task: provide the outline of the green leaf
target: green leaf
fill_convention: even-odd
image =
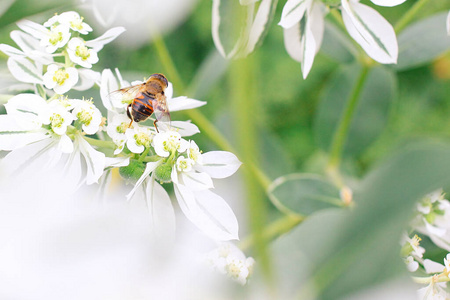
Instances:
[[[406,145],[368,174],[354,192],[355,210],[332,210],[313,215],[296,228],[276,241],[273,245],[279,279],[284,293],[282,299],[295,295],[301,299],[305,294],[314,295],[319,299],[348,299],[351,294],[368,287],[386,282],[396,276],[406,275],[407,271],[399,255],[400,247],[399,242],[401,235],[408,227],[413,209],[417,201],[426,194],[450,182],[450,144],[425,142]]]
[[[337,29],[335,25],[329,22],[325,22],[325,28],[324,35],[320,51],[331,58],[339,62],[344,63],[349,63],[355,60],[355,56],[357,55],[357,50],[352,43],[348,36],[343,34],[343,32]]]
[[[277,205],[280,204],[291,211],[301,215],[310,215],[320,210],[342,206],[342,202],[340,199],[339,190],[333,185],[319,176],[311,174],[302,174],[298,173],[280,177],[271,184],[268,190],[270,199]]]
[[[379,66],[370,70],[362,91],[359,102],[352,120],[344,149],[344,156],[351,156],[359,154],[367,148],[381,133],[387,123],[390,105],[394,99],[396,91],[396,78],[392,72],[386,68]],[[357,65],[342,67],[330,80],[321,97],[321,102],[316,116],[314,132],[316,141],[321,148],[328,151],[345,106],[347,101],[356,82],[360,67]]]
[[[45,0],[41,1],[25,0],[15,0],[6,10],[0,18],[0,28],[10,24],[18,21],[26,17],[50,10],[53,10],[49,16],[50,17],[56,12],[60,10],[62,6],[62,1],[58,0]],[[69,5],[65,4],[66,8]]]
[[[391,65],[398,70],[406,70],[428,63],[446,51],[450,50],[450,38],[447,34],[445,25],[448,12],[443,12],[419,21],[406,28],[398,37],[399,50],[398,65]]]

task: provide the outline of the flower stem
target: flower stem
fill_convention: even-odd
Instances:
[[[328,170],[333,174],[333,170],[337,170],[341,161],[342,154],[343,150],[348,134],[353,116],[360,99],[361,93],[368,74],[369,68],[367,65],[363,65],[363,66],[356,83],[351,93],[338,126],[332,140],[332,143],[330,149],[330,156],[328,164]]]
[[[399,19],[394,27],[396,34],[397,34],[403,30],[414,18],[423,8],[429,1],[430,0],[420,0],[416,2],[415,2],[413,6]]]

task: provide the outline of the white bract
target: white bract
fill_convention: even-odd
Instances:
[[[253,271],[253,266],[255,262],[251,256],[247,258],[241,250],[231,243],[222,243],[215,249],[205,255],[205,261],[215,270],[222,274],[225,274],[242,285],[246,284]]]
[[[102,122],[102,117],[101,113],[95,105],[91,101],[85,100],[70,100],[70,104],[74,107],[72,111],[72,115],[82,124],[82,128],[85,133],[89,135],[95,134],[100,130],[100,126]]]
[[[284,29],[284,38],[286,50],[294,60],[301,62],[301,66],[303,77],[306,78],[312,66],[316,54],[319,50],[321,45],[324,31],[324,18],[327,13],[327,9],[323,2],[318,0],[288,0],[284,6],[281,19],[279,23]],[[364,50],[370,57],[379,62],[385,64],[394,64],[397,62],[398,50],[397,40],[393,27],[374,9],[366,5],[359,3],[359,0],[342,0],[340,8],[342,13],[343,20],[349,34]],[[383,0],[377,1],[373,0],[374,4],[385,6],[391,6],[398,5],[406,0],[393,1]]]
[[[86,46],[86,42],[80,38],[73,38],[68,42],[67,52],[71,60],[75,63],[83,67],[87,68],[91,68],[93,64],[97,63],[99,59],[98,58],[97,52],[92,49],[90,49]]]
[[[58,94],[64,94],[74,87],[78,80],[78,72],[75,68],[71,67],[65,68],[64,67],[60,68],[57,64],[53,64],[48,66],[47,71],[43,77],[44,84],[46,88],[52,89]]]

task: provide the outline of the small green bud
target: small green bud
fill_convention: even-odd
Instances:
[[[170,163],[166,163],[157,167],[154,173],[156,179],[163,183],[167,183],[172,181],[171,180],[172,167]]]
[[[141,177],[144,172],[145,168],[145,163],[135,160],[130,160],[130,162],[128,166],[120,167],[119,169],[119,173],[121,177],[128,181],[136,181]]]

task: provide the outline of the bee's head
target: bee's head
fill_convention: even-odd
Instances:
[[[165,89],[166,88],[168,87],[168,81],[166,77],[162,74],[158,73],[155,73],[150,76],[149,80],[155,80],[155,79],[160,81],[163,85]]]

